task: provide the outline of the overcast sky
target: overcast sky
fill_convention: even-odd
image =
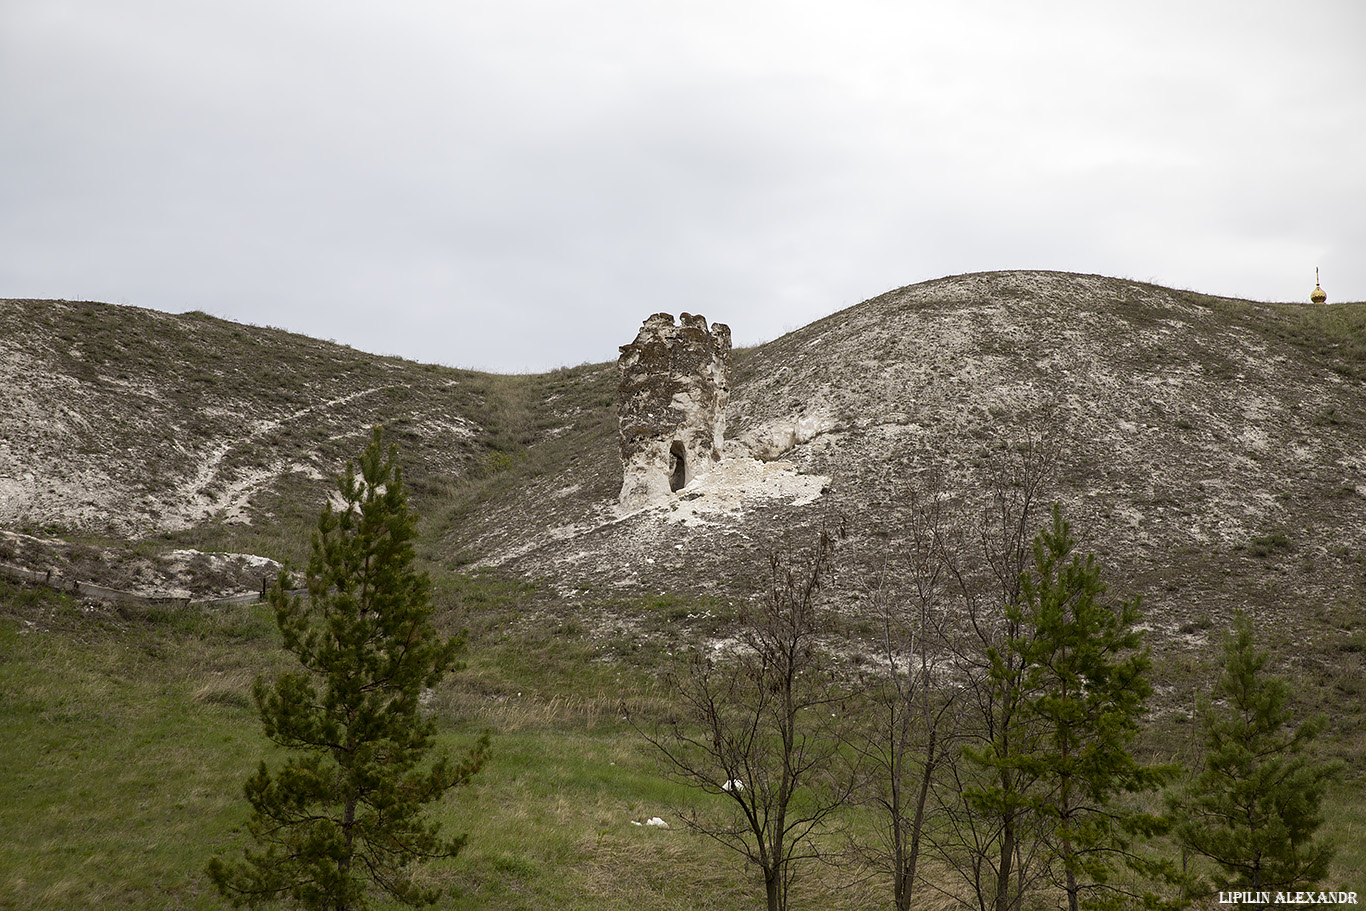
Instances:
[[[738,345],[762,341],[894,287],[965,271],[1034,268],[1101,273],[1257,300],[1307,300],[1318,265],[1331,301],[1366,300],[1366,3],[1356,0],[1146,0],[1140,2],[688,0],[0,0],[0,297],[91,299],[175,311],[197,310],[428,362],[520,373],[613,358],[651,312],[688,310],[731,325]]]

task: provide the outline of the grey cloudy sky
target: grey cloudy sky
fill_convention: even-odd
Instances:
[[[1306,300],[1318,265],[1331,301],[1366,299],[1366,5],[1357,0],[1055,0],[840,0],[429,0],[0,0],[0,297],[92,298],[177,312],[196,309],[428,362],[515,372],[612,359],[650,312],[688,310],[731,324],[738,344],[767,339],[894,287],[958,272],[1021,268],[1094,272],[1261,300]]]

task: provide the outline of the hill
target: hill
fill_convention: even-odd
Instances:
[[[107,585],[204,594],[206,578],[165,565],[164,554],[189,548],[250,551],[280,560],[305,554],[308,531],[339,469],[375,424],[383,424],[404,450],[409,483],[422,503],[445,502],[448,493],[498,471],[534,440],[540,418],[528,406],[551,381],[543,377],[501,377],[380,357],[273,329],[238,325],[197,312],[181,315],[89,302],[6,300],[0,304],[0,525],[7,532],[8,557],[34,566],[57,566]]]
[[[562,597],[589,611],[622,590],[720,596],[743,588],[763,553],[823,522],[846,526],[846,561],[864,555],[862,575],[904,537],[908,489],[939,481],[954,489],[983,489],[1014,447],[1032,436],[1048,436],[1058,455],[1050,496],[1059,499],[1121,593],[1143,595],[1160,647],[1204,649],[1209,629],[1223,629],[1235,609],[1249,609],[1272,635],[1314,640],[1312,676],[1323,682],[1344,680],[1338,642],[1364,619],[1366,548],[1366,307],[1254,304],[1101,277],[1052,273],[999,273],[952,277],[894,290],[737,356],[727,426],[738,456],[669,502],[621,516],[612,501],[621,478],[612,439],[589,437],[557,459],[557,467],[489,494],[486,506],[446,533],[442,548],[552,583]]]
[[[10,542],[16,557],[52,557],[64,540],[79,540],[122,553],[135,541],[142,567],[120,556],[97,582],[166,585],[154,569],[160,553],[185,548],[246,551],[277,559],[294,558],[333,477],[373,424],[383,424],[400,447],[435,559],[453,565],[482,564],[551,583],[560,597],[586,601],[613,591],[721,591],[778,538],[837,516],[859,537],[895,543],[905,488],[936,472],[957,488],[983,485],[998,452],[1032,433],[1051,436],[1059,452],[1055,491],[1091,546],[1174,627],[1252,604],[1294,613],[1362,602],[1362,562],[1366,557],[1366,307],[1254,304],[1096,276],[1015,271],[957,276],[897,289],[736,356],[728,423],[733,457],[673,502],[622,516],[614,501],[621,477],[615,430],[615,366],[591,365],[534,376],[499,376],[406,362],[266,328],[237,325],[199,313],[178,315],[84,302],[7,301],[0,305],[0,527],[54,543]]]

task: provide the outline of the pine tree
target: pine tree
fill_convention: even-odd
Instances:
[[[1172,802],[1180,821],[1175,830],[1179,843],[1189,851],[1215,862],[1219,871],[1208,885],[1211,891],[1234,888],[1256,892],[1313,886],[1327,874],[1333,848],[1312,839],[1322,820],[1320,806],[1326,787],[1339,768],[1335,763],[1316,762],[1304,752],[1322,729],[1322,719],[1311,719],[1294,726],[1289,683],[1266,673],[1268,654],[1256,651],[1251,620],[1239,613],[1224,646],[1224,669],[1213,691],[1214,701],[1201,705],[1205,750],[1203,769]]]
[[[1126,806],[1121,795],[1160,787],[1168,771],[1139,763],[1131,752],[1151,689],[1146,678],[1150,660],[1138,629],[1139,607],[1137,600],[1111,606],[1102,599],[1106,590],[1093,557],[1077,555],[1068,524],[1055,504],[1051,524],[1034,539],[1034,567],[1022,577],[1020,599],[1006,608],[1006,618],[1013,632],[1004,649],[991,653],[993,683],[1002,690],[998,701],[1016,705],[1015,737],[994,742],[989,749],[968,755],[1000,773],[998,780],[1015,786],[1003,792],[1001,783],[968,795],[970,801],[999,814],[1003,808],[1024,807],[1054,855],[1070,910],[1077,911],[1085,894],[1087,907],[1102,907],[1122,899],[1110,882],[1119,862],[1144,864],[1129,847],[1136,836],[1159,830],[1159,819]]]
[[[275,772],[263,761],[244,786],[252,811],[248,827],[256,848],[247,847],[241,860],[214,859],[207,870],[217,889],[235,903],[254,905],[284,898],[305,909],[364,909],[374,888],[405,904],[429,904],[438,896],[414,883],[410,868],[416,859],[454,856],[465,838],[443,839],[437,823],[423,816],[424,807],[471,779],[482,764],[488,741],[482,739],[458,762],[434,748],[435,723],[420,712],[419,697],[451,668],[462,641],[442,639],[433,626],[429,579],[413,566],[416,519],[409,511],[394,448],[384,451],[378,427],[359,461],[360,478],[351,464],[339,481],[340,509],[328,504],[321,513],[306,574],[307,597],[289,595],[283,571],[270,597],[283,645],[300,662],[301,670],[256,683],[254,695],[267,737],[292,753]]]

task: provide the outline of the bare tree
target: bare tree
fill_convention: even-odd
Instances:
[[[1116,863],[1156,873],[1160,865],[1129,850],[1135,833],[1154,831],[1159,821],[1124,804],[1120,796],[1156,786],[1166,772],[1139,764],[1127,750],[1142,718],[1148,660],[1136,629],[1137,605],[1105,603],[1099,568],[1079,555],[1057,505],[1047,494],[1058,449],[1046,432],[1030,432],[996,464],[972,549],[946,547],[945,555],[962,608],[962,636],[955,638],[957,678],[968,710],[961,761],[943,765],[961,799],[943,804],[948,835],[936,844],[953,852],[979,911],[1017,911],[1032,888],[1049,881],[1065,892],[1074,911],[1085,893],[1096,903],[1125,898],[1107,882]]]
[[[940,476],[904,493],[903,546],[870,592],[882,633],[880,671],[869,688],[870,724],[852,740],[871,784],[872,801],[883,811],[885,838],[871,854],[892,873],[895,907],[906,910],[918,885],[982,911],[1018,911],[1023,897],[1045,874],[1045,845],[1025,803],[1032,781],[1021,769],[988,769],[967,759],[975,752],[1008,747],[1034,735],[1011,691],[992,685],[995,654],[1005,651],[1007,672],[1018,675],[1024,670],[1004,646],[1018,630],[1005,609],[1020,599],[1022,574],[1031,566],[1033,533],[1058,451],[1047,432],[1053,423],[1046,419],[1016,442],[991,453],[992,473],[977,495],[952,490]],[[958,875],[956,882],[920,874],[927,855]],[[999,799],[968,801],[964,795],[989,792]]]
[[[1051,437],[1052,421],[1046,419],[1040,427],[1027,427],[1023,438],[996,459],[977,527],[975,548],[947,549],[946,556],[962,608],[963,635],[958,641],[956,660],[972,720],[971,733],[963,754],[970,760],[985,753],[1010,755],[1040,734],[1024,712],[1018,684],[1026,671],[1018,656],[1005,646],[1020,633],[1019,622],[1009,618],[1007,608],[1020,602],[1023,578],[1032,562],[1033,529],[1046,502],[1057,455],[1057,442]],[[1028,770],[1003,766],[974,768],[959,762],[952,770],[957,795],[974,795],[970,801],[958,803],[954,815],[957,847],[965,850],[968,863],[960,871],[967,873],[977,907],[983,911],[1017,911],[1027,890],[1045,873],[1038,866],[1048,855],[1040,849],[1039,833],[1028,812],[1028,794],[1035,781]],[[993,676],[1004,679],[1004,685],[993,684]],[[979,772],[994,780],[982,782]]]
[[[900,493],[898,542],[874,576],[867,597],[880,633],[878,660],[865,680],[859,726],[846,725],[841,732],[861,766],[860,798],[879,810],[881,838],[855,845],[856,852],[890,874],[895,908],[906,911],[920,887],[983,911],[1017,911],[1024,895],[1044,875],[1044,843],[1024,801],[1032,783],[1026,773],[1013,769],[987,769],[964,758],[966,750],[984,750],[1033,736],[1016,698],[992,686],[993,656],[1015,633],[1006,609],[1020,599],[1022,575],[1032,563],[1033,532],[1058,450],[1046,432],[1054,424],[1046,419],[1015,443],[990,452],[992,472],[978,494],[953,489],[937,472]],[[922,874],[927,857],[956,873],[956,879]],[[1005,795],[991,807],[964,797],[990,789]],[[1011,673],[1024,673],[1013,656],[1006,654]]]
[[[771,582],[767,596],[743,612],[735,654],[694,655],[685,673],[673,678],[682,712],[649,728],[631,720],[660,754],[672,778],[727,799],[731,812],[721,819],[695,809],[679,814],[688,826],[736,851],[762,871],[768,911],[787,911],[790,886],[800,862],[822,854],[817,838],[833,812],[847,802],[851,784],[832,730],[848,701],[849,689],[831,669],[830,657],[817,645],[824,621],[816,599],[830,573],[831,536],[823,530],[810,557],[793,561],[776,554],[770,560]]]
[[[855,850],[891,874],[895,907],[901,911],[909,909],[918,879],[918,866],[926,833],[927,810],[939,764],[954,750],[957,701],[953,689],[942,685],[950,654],[944,640],[951,633],[943,603],[947,578],[944,557],[946,525],[950,517],[944,493],[936,478],[923,490],[913,487],[906,492],[907,514],[905,544],[889,557],[895,564],[878,573],[868,593],[872,611],[880,628],[878,664],[864,683],[864,723],[841,730],[861,765],[861,797],[881,812],[881,839],[875,844],[855,844]],[[889,583],[894,576],[904,584]]]

